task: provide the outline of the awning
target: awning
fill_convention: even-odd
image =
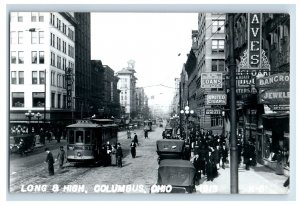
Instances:
[[[268,114],[263,114],[262,117],[268,119],[278,119],[289,118],[289,113],[270,113]]]

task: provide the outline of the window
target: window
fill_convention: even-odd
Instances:
[[[90,131],[85,131],[85,144],[90,144],[91,142],[91,136]]]
[[[55,83],[55,72],[52,71],[51,74],[51,85],[53,85],[54,87]]]
[[[39,82],[40,84],[44,84],[45,82],[45,71],[39,71]]]
[[[19,12],[17,13],[18,17],[17,20],[18,18],[18,22],[23,22],[23,17]]]
[[[11,54],[11,64],[16,64],[16,57],[17,59],[16,55],[16,51],[12,51]]]
[[[18,44],[23,44],[23,31],[19,31],[18,34]]]
[[[63,58],[63,68],[62,66],[63,70],[66,70],[66,60],[67,59]]]
[[[24,84],[24,71],[19,71],[19,84]]]
[[[38,32],[31,32],[31,43],[33,44],[37,44],[38,42]]]
[[[62,75],[62,87],[65,88],[66,88],[65,81],[65,75]]]
[[[39,44],[44,44],[44,31],[39,31]]]
[[[10,43],[12,44],[16,44],[17,42],[17,35],[16,37],[17,33],[18,32],[13,31],[11,32],[10,33]]]
[[[61,57],[59,56],[57,56],[57,68],[61,69]]]
[[[57,77],[57,87],[60,87],[60,74],[58,74]]]
[[[32,51],[32,64],[37,64],[37,51]]]
[[[225,64],[224,60],[220,60],[214,59],[212,61],[212,71],[225,71]]]
[[[68,141],[69,144],[74,144],[74,130],[69,130]]]
[[[75,142],[78,143],[83,143],[83,131],[76,131],[76,138]]]
[[[12,92],[12,107],[24,107],[24,92]]]
[[[55,55],[52,51],[51,53],[51,65],[54,66],[55,66]]]
[[[36,22],[37,20],[38,12],[31,12],[31,22]]]
[[[44,14],[39,13],[39,22],[44,22]]]
[[[37,71],[32,71],[32,84],[37,84]]]
[[[57,97],[58,104],[57,107],[60,108],[61,108],[61,94],[58,94]]]
[[[32,106],[35,107],[44,107],[45,105],[45,93],[43,92],[33,92],[32,95],[32,104],[33,102]]]
[[[211,115],[211,125],[212,127],[217,126],[223,126],[223,118],[221,116],[217,116]]]
[[[16,71],[11,71],[11,84],[17,84],[16,79],[17,79],[16,75]]]
[[[19,51],[18,54],[18,62],[19,64],[23,64],[24,62],[24,52],[23,51]]]
[[[212,32],[215,33],[224,33],[224,25],[225,21],[223,20],[213,20]]]
[[[51,93],[51,107],[54,108],[55,108],[55,93]]]
[[[66,95],[63,95],[63,109],[67,108],[66,107],[66,98],[67,100]]]
[[[44,64],[44,51],[39,51],[39,64]]]
[[[224,51],[224,42],[226,41],[222,40],[212,40],[212,52],[217,53],[223,53]]]

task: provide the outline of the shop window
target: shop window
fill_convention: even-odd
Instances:
[[[32,96],[33,107],[44,107],[45,105],[45,93],[43,92],[34,92],[33,91]]]
[[[12,95],[12,107],[24,107],[24,92],[13,92]]]

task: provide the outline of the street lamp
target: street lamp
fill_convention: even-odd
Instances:
[[[222,118],[223,122],[223,134],[225,138],[225,112],[223,109],[222,114],[222,116],[223,120]]]
[[[26,115],[24,116],[28,117],[29,124],[28,125],[28,132],[30,135],[31,131],[31,125],[30,127],[31,118],[34,117],[34,113],[30,112],[32,111],[30,110],[24,114]]]
[[[180,112],[181,114],[185,114],[186,118],[186,130],[185,131],[186,135],[186,139],[188,139],[188,119],[190,115],[190,114],[194,114],[194,110],[190,110],[189,106],[185,106],[184,110],[181,110]]]
[[[35,115],[38,120],[38,133],[40,131],[39,120],[40,119],[42,115],[41,115],[39,112]]]

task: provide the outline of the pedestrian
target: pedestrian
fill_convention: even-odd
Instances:
[[[19,149],[18,147],[19,151],[21,157],[22,156],[25,154],[25,143],[23,139],[21,137],[19,144],[18,145]]]
[[[104,166],[107,166],[111,165],[111,154],[112,146],[111,146],[109,141],[107,141],[105,148],[105,162]]]
[[[222,163],[222,168],[225,169],[225,164],[227,160],[228,154],[228,150],[225,145],[225,143],[224,143],[220,150]]]
[[[138,141],[138,137],[136,133],[134,133],[134,137],[133,141],[134,141],[136,145],[139,145]]]
[[[117,146],[116,156],[117,158],[117,165],[118,167],[122,167],[122,162],[123,154],[122,149],[120,143],[118,143]]]
[[[49,143],[50,143],[52,139],[51,138],[51,133],[48,131],[46,131],[46,136]]]
[[[127,134],[127,138],[130,139],[131,139],[131,133],[130,129],[128,129]]]
[[[63,146],[60,146],[60,151],[59,151],[56,159],[54,160],[57,161],[58,159],[59,164],[59,168],[62,169],[63,169],[63,165],[66,159],[66,154]]]
[[[144,130],[144,135],[145,139],[148,138],[148,131],[146,130]]]
[[[206,162],[206,167],[207,181],[213,181],[214,177],[214,161],[212,151],[210,148],[208,151],[208,154]]]
[[[49,175],[50,176],[54,175],[54,159],[52,154],[50,150],[48,149],[50,148],[45,148],[45,152],[47,153],[47,157],[46,158],[45,163],[48,163],[48,167]]]
[[[193,163],[196,170],[195,177],[195,185],[199,185],[200,184],[199,182],[201,178],[201,164],[199,154],[196,154],[193,160]]]
[[[253,165],[253,163],[255,152],[255,148],[252,144],[251,141],[248,141],[244,148],[244,154],[243,152],[244,159],[245,169],[248,170],[249,170],[251,165]]]
[[[134,141],[133,139],[130,145],[132,158],[135,158],[136,156],[136,143]]]
[[[116,150],[116,145],[114,145],[112,146],[111,155],[111,165],[113,166],[117,165]]]

